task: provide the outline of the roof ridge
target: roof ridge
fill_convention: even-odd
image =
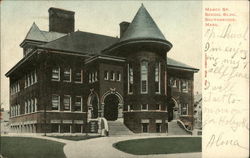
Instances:
[[[78,31],[74,31],[76,32],[87,33],[96,35],[101,36],[109,37],[114,38],[118,38],[119,39],[117,35],[116,37],[102,34],[95,33],[84,31],[76,30]]]

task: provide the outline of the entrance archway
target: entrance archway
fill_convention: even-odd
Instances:
[[[118,116],[118,109],[119,99],[116,95],[112,94],[111,94],[107,96],[106,97],[104,100],[104,117],[108,120],[117,120]]]
[[[96,93],[93,92],[89,95],[88,100],[88,104],[87,102],[88,108],[88,118],[97,118],[98,116],[98,109],[99,101],[98,97]]]
[[[177,101],[173,98],[171,98],[169,102],[168,111],[168,121],[175,120],[179,118],[179,107]]]
[[[116,120],[118,118],[122,118],[123,116],[123,107],[124,103],[122,95],[118,92],[117,92],[115,88],[110,88],[110,90],[109,90],[102,95],[100,102],[101,100],[102,117],[108,117],[109,120]],[[109,112],[113,113],[111,112],[114,111],[114,113],[110,115],[113,115],[113,117],[112,117],[107,116]],[[119,114],[116,114],[117,113]]]

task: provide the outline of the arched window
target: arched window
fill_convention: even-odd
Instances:
[[[141,93],[148,93],[148,61],[144,60],[142,61],[141,62]]]
[[[155,93],[159,93],[158,94],[160,93],[160,71],[161,67],[160,66],[160,62],[156,62],[155,65]]]

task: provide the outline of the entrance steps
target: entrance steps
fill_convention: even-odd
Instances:
[[[182,128],[181,128],[179,124],[178,126],[177,120],[173,120],[170,122],[168,122],[168,135],[190,135],[190,133],[189,133]]]
[[[109,136],[122,136],[129,135],[133,135],[134,133],[127,128],[123,123],[123,120],[117,119],[119,120],[113,121],[108,121],[109,131]]]

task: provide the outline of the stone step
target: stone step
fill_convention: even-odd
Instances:
[[[134,133],[132,132],[119,120],[120,121],[108,121],[109,131],[109,135],[112,136],[116,136],[127,135],[131,135]]]
[[[187,132],[178,125],[176,120],[172,120],[171,122],[168,122],[168,135],[189,135]]]

